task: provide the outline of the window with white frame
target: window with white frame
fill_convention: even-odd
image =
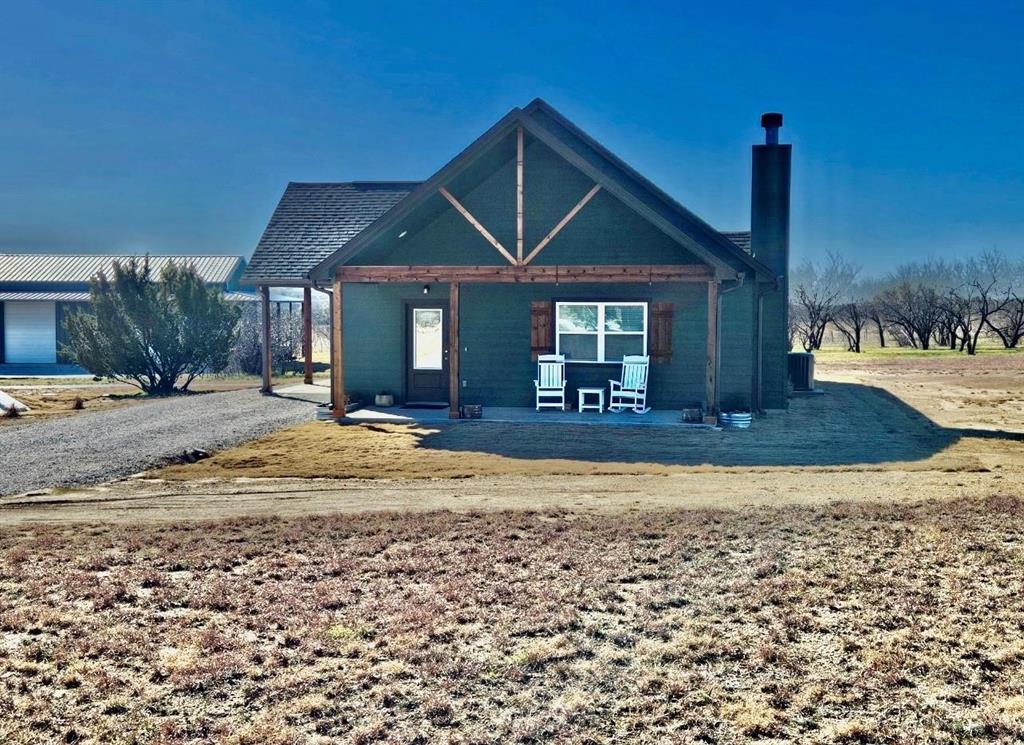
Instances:
[[[556,307],[556,353],[565,356],[567,362],[621,362],[624,355],[641,355],[646,353],[648,326],[647,302],[557,302]]]

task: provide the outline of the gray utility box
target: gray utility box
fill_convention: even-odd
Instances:
[[[789,352],[788,357],[788,373],[790,382],[794,391],[814,391],[814,353],[798,352]]]

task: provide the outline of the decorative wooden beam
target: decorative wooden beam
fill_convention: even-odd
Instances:
[[[712,419],[717,416],[717,381],[718,319],[719,294],[717,281],[708,281],[707,304],[707,337],[706,356],[707,360],[706,385],[706,400],[705,415]]]
[[[313,384],[312,336],[312,291],[310,287],[305,287],[303,294],[303,328],[302,347],[304,362],[304,384]]]
[[[704,265],[562,265],[528,266],[459,266],[445,265],[423,266],[346,266],[339,267],[338,276],[346,282],[362,283],[414,282],[419,283],[469,282],[490,283],[563,283],[586,282],[647,283],[658,282],[708,282],[714,279],[713,270]]]
[[[517,128],[517,147],[516,170],[517,187],[516,194],[517,199],[516,208],[516,227],[517,231],[516,244],[516,255],[517,263],[523,264],[524,250],[524,131],[521,124]]]
[[[460,285],[458,281],[449,283],[449,321],[448,325],[449,333],[448,343],[449,349],[449,419],[460,419],[459,401],[460,397],[460,372],[459,368],[460,354],[460,338],[459,315]]]
[[[449,192],[444,187],[440,187],[439,191],[466,220],[494,247],[510,262],[508,263],[515,265],[517,261],[485,227]]]
[[[343,290],[343,281],[340,275],[336,275],[333,285],[332,302],[332,319],[331,324],[332,346],[331,372],[332,386],[332,415],[337,418],[344,417],[346,412],[346,398],[344,380]]]
[[[576,215],[597,193],[601,188],[600,184],[595,184],[593,188],[569,211],[549,233],[545,236],[522,262],[524,264],[529,264],[546,246]]]
[[[262,323],[261,334],[261,362],[262,382],[260,391],[264,394],[272,394],[272,365],[271,342],[271,319],[269,287],[264,285],[260,287],[261,305],[261,319]]]

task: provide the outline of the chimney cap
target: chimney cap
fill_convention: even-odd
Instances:
[[[772,112],[761,114],[761,126],[766,129],[771,128],[780,128],[783,124],[783,117],[782,113]]]

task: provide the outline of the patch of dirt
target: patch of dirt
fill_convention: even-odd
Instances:
[[[23,418],[47,417],[68,415],[83,411],[91,411],[107,409],[139,402],[142,398],[137,389],[127,385],[110,385],[91,384],[87,385],[47,386],[4,386],[4,391],[29,407],[30,411],[22,413],[20,417],[14,418],[0,417],[0,423],[4,422],[11,423]]]
[[[7,418],[0,416],[0,425],[16,423],[20,420],[72,415],[84,411],[93,411],[160,400],[160,397],[147,397],[132,385],[97,382],[90,380],[72,384],[59,384],[51,382],[22,382],[18,379],[9,379],[0,384],[0,388],[30,408],[19,417]],[[207,376],[195,380],[189,389],[191,393],[221,392],[257,388],[260,384],[259,379],[251,376]],[[274,385],[294,385],[301,377],[287,376],[274,379]],[[76,400],[81,400],[80,407]]]

